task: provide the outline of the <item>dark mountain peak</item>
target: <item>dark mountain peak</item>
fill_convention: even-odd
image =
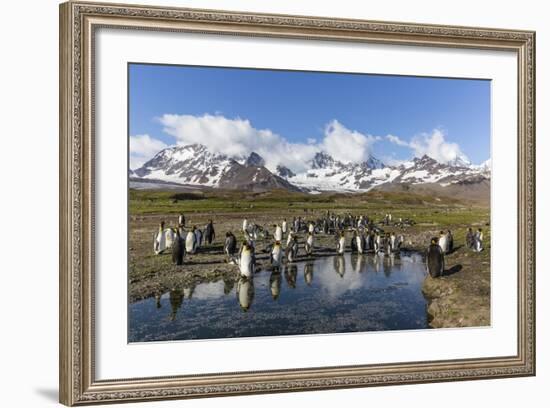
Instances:
[[[415,165],[424,167],[425,166],[431,166],[436,165],[439,163],[437,161],[426,154],[424,154],[421,158],[416,157],[412,160],[415,164]]]
[[[295,176],[296,176],[296,174],[286,167],[281,165],[278,165],[276,168],[277,175],[283,178],[291,178]]]
[[[265,166],[265,161],[260,155],[255,152],[251,152],[251,153],[244,163],[246,167],[261,167]]]
[[[267,191],[275,189],[282,189],[297,192],[302,190],[283,178],[270,172],[268,169],[262,166],[258,167],[242,165],[235,161],[234,164],[227,169],[220,178],[218,186],[222,188],[243,190],[250,191]]]
[[[311,168],[314,169],[322,169],[331,167],[338,163],[332,156],[325,152],[317,152],[311,161]]]
[[[385,164],[378,159],[373,156],[370,156],[367,160],[362,163],[362,166],[371,169],[380,169],[386,167]]]

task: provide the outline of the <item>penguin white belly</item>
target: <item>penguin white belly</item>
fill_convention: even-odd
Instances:
[[[285,222],[283,222],[282,227],[282,232],[285,233],[287,232],[287,223]]]
[[[281,241],[282,239],[282,230],[280,226],[277,226],[275,232],[274,236],[276,241]]]
[[[280,247],[274,247],[272,253],[272,266],[275,267],[279,267],[281,263],[281,251]]]
[[[362,240],[360,236],[358,236],[356,237],[357,249],[358,253],[362,254],[364,251],[363,245],[362,244]]]
[[[313,236],[309,236],[307,240],[307,243],[311,249],[313,246]]]
[[[288,247],[287,248],[287,252],[286,254],[288,262],[294,262],[294,246],[293,244]]]
[[[166,244],[165,237],[164,233],[161,231],[159,231],[156,237],[155,242],[155,246],[154,248],[155,254],[159,254],[163,252],[166,248]]]
[[[195,244],[196,238],[194,233],[190,231],[191,232],[188,232],[186,239],[186,251],[189,253],[194,253],[195,251]]]
[[[475,242],[475,249],[477,252],[481,252],[482,248],[482,243],[480,239],[477,239]]]
[[[293,234],[289,234],[287,240],[287,247],[289,246],[291,241],[292,241],[293,237]]]
[[[442,236],[444,237],[440,237],[438,243],[441,248],[445,254],[447,251],[447,240],[446,236]]]
[[[245,277],[250,278],[252,275],[252,262],[251,253],[248,251],[244,251],[241,253],[240,262],[240,274]]]
[[[314,226],[315,225],[311,224],[309,226],[309,232],[312,233],[314,232]]]
[[[343,237],[341,237],[339,241],[338,248],[338,252],[339,254],[343,254],[345,250],[345,238]]]
[[[164,231],[165,241],[165,245],[166,249],[172,248],[175,237],[175,235],[172,229],[167,229],[165,230]]]

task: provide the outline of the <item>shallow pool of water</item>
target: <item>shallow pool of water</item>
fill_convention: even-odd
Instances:
[[[416,329],[428,328],[426,302],[421,290],[426,271],[422,258],[419,254],[387,256],[344,254],[346,255],[320,258],[310,262],[299,262],[283,267],[280,273],[263,270],[256,274],[252,280],[219,281],[167,292],[159,298],[150,298],[129,305],[129,342],[136,342],[243,337]]]

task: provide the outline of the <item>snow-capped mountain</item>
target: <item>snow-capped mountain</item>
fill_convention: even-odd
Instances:
[[[239,162],[224,155],[211,153],[205,146],[197,144],[191,145],[170,147],[162,150],[158,153],[150,160],[145,163],[141,168],[134,170],[135,175],[142,178],[155,179],[185,184],[209,186],[212,187],[217,187],[224,172]]]
[[[423,184],[436,183],[443,187],[453,184],[467,184],[490,180],[490,160],[480,165],[472,165],[462,158],[443,164],[426,155],[401,164],[397,166],[388,166],[372,156],[362,163],[342,163],[325,152],[318,152],[307,164],[307,170],[297,173],[280,164],[271,170],[266,167],[265,160],[254,151],[247,157],[231,157],[221,154],[211,153],[204,145],[194,144],[192,145],[171,147],[162,150],[140,168],[129,173],[132,179],[159,180],[182,184],[219,188],[251,190],[266,190],[280,188],[295,191],[317,192],[326,191],[366,191],[385,184]]]
[[[231,158],[225,155],[212,153],[205,146],[198,144],[191,145],[170,147],[162,150],[140,168],[134,171],[135,177],[143,179],[158,180],[182,184],[232,189],[255,190],[266,190],[280,188],[295,191],[300,190],[283,178],[270,172],[264,165],[264,159],[253,151],[247,159]]]

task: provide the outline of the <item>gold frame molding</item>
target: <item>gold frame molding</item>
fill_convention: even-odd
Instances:
[[[60,402],[67,405],[171,399],[259,393],[328,389],[382,385],[526,376],[535,375],[535,247],[529,243],[535,242],[535,32],[526,31],[296,16],[242,13],[238,12],[78,2],[60,4],[60,335]],[[94,327],[94,148],[94,32],[101,27],[128,29],[210,33],[231,35],[369,42],[404,45],[420,45],[513,51],[517,54],[518,72],[518,272],[518,347],[516,355],[487,358],[372,365],[363,365],[285,370],[144,378],[95,380]]]

